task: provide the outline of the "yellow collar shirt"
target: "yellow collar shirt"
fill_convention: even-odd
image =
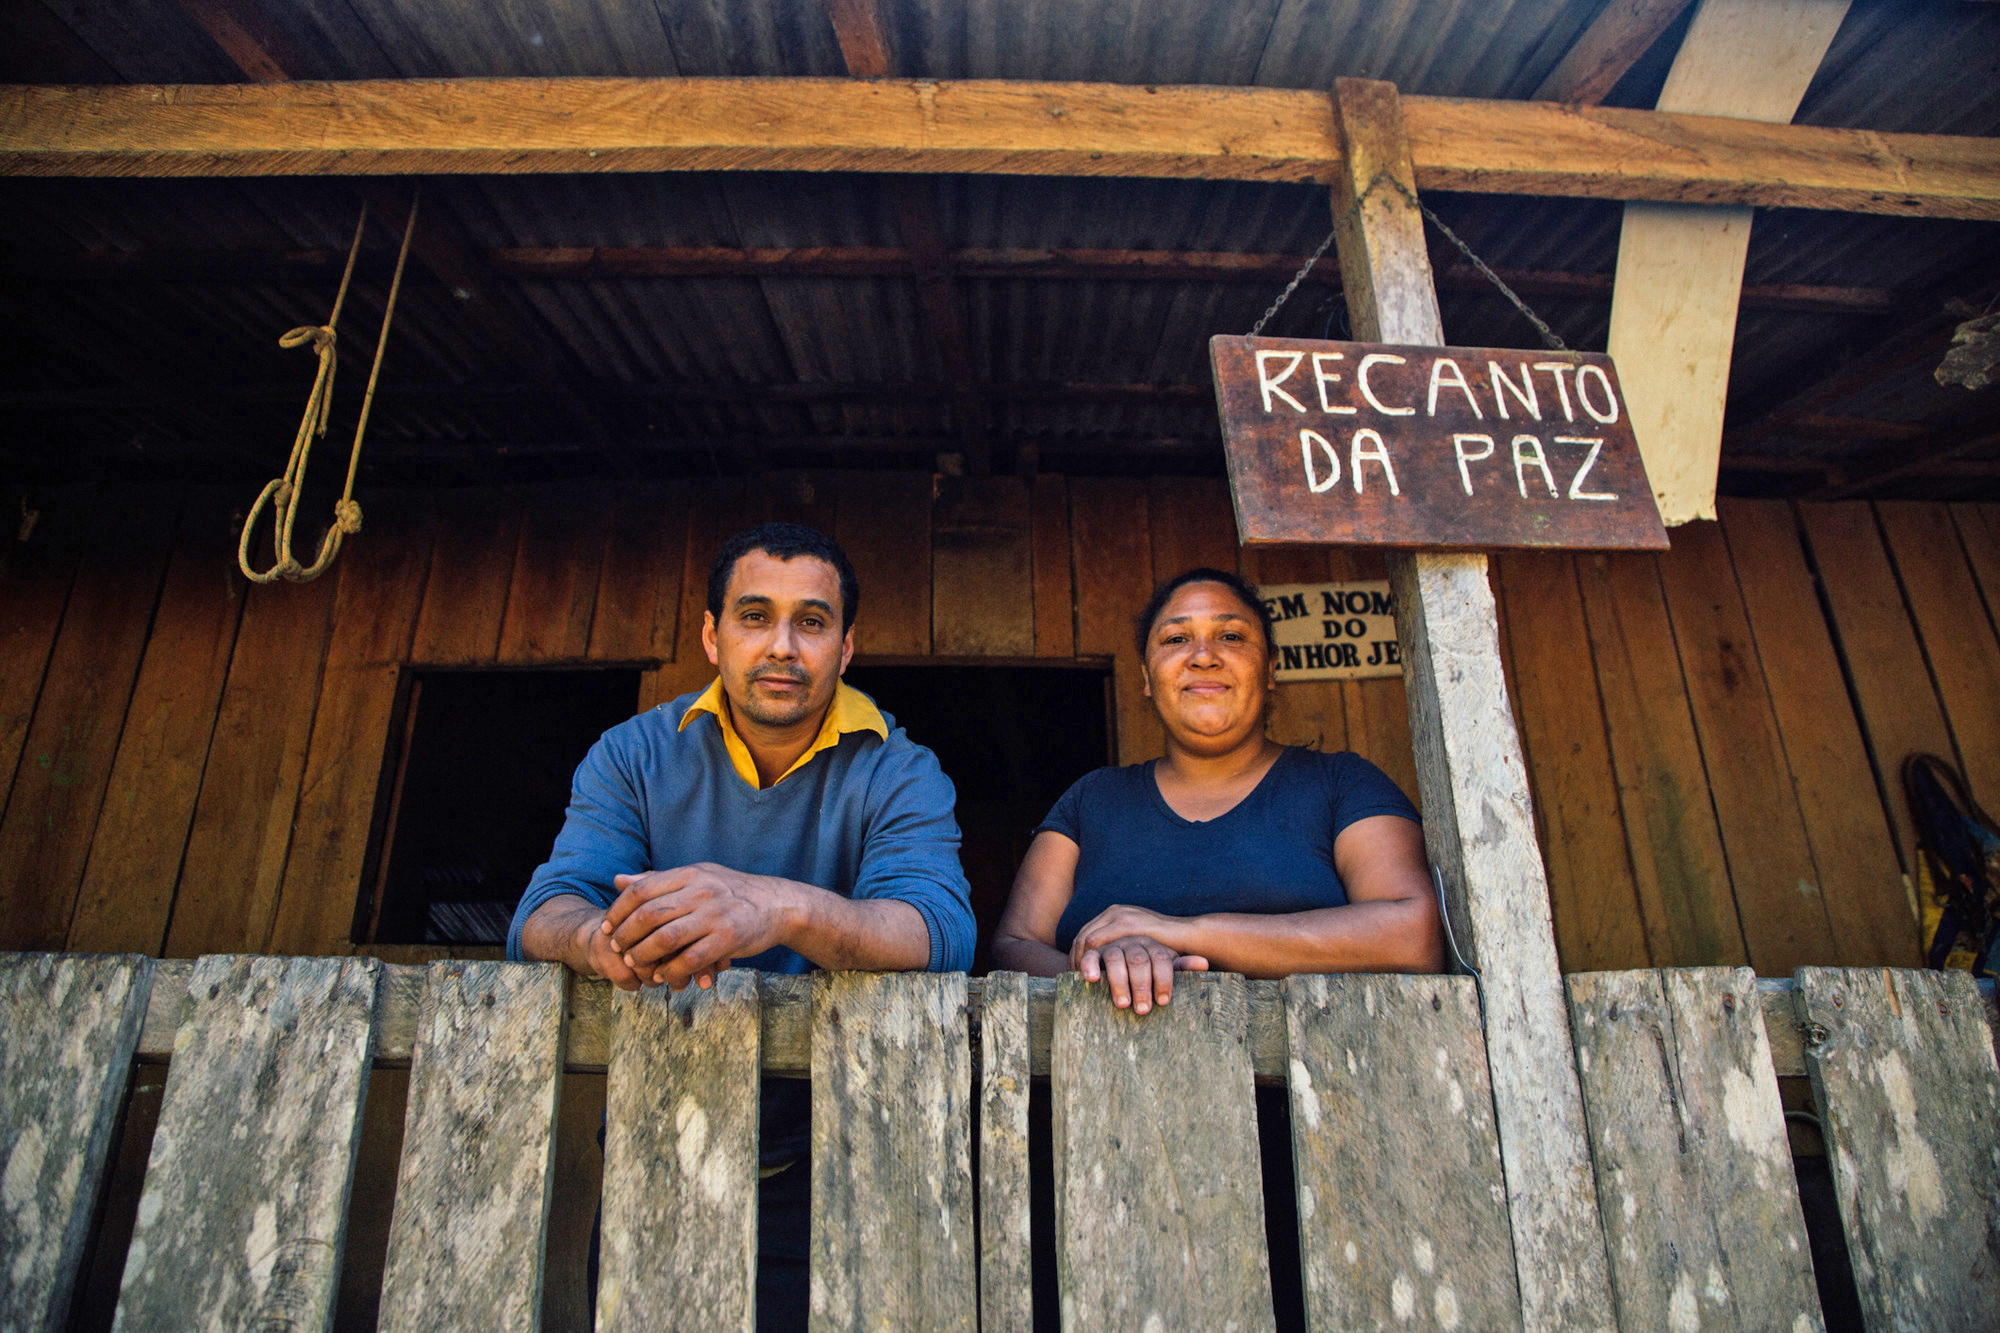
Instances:
[[[838,744],[843,734],[870,730],[886,741],[889,731],[881,713],[868,696],[841,681],[817,736],[804,753],[776,780],[781,782],[807,764],[815,755]],[[732,722],[719,677],[683,712],[676,729],[684,731],[697,714],[708,713],[716,717],[725,746],[737,775],[753,789],[761,789],[755,762]]]

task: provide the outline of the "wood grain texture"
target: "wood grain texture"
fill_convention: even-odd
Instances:
[[[1325,95],[1303,90],[984,81],[534,78],[161,87],[8,86],[0,94],[0,172],[23,175],[187,175],[533,173],[576,171],[825,170],[1327,181],[1338,170],[1339,150],[1325,123]],[[1905,216],[2000,217],[2000,152],[1983,139],[1773,125],[1657,112],[1502,101],[1411,97],[1408,120],[1419,185],[1431,190],[1843,209]]]
[[[1239,547],[1228,484],[1221,479],[1155,476],[1148,479],[1148,511],[1153,578],[1155,585],[1190,569],[1204,566],[1237,573],[1239,565]]]
[[[847,553],[859,579],[861,612],[854,625],[856,654],[872,655],[928,655],[932,650],[932,611],[931,530],[932,481],[929,473],[899,472],[841,474],[836,537]]]
[[[1996,1066],[1992,1029],[1969,974],[1910,970],[1805,968],[1798,972],[1796,998],[1807,1033],[1807,1058],[1863,1316],[1871,1328],[1962,1330],[1987,1328],[2000,1301],[2000,1264],[1995,1261],[1992,1238],[2000,1229],[2000,1074]]]
[[[1141,1018],[1111,1005],[1106,990],[1070,973],[1058,978],[1051,1060],[1058,1275],[1065,1329],[1215,1328],[1271,1329],[1273,1317],[1249,1059],[1247,991],[1240,975],[1187,973],[1176,984],[1173,1003]]]
[[[93,512],[82,497],[65,493],[34,509],[39,517],[31,542],[13,544],[0,571],[0,803],[4,801],[14,779],[66,603],[73,584],[79,555],[88,534],[88,518]]]
[[[587,654],[594,661],[673,661],[676,656],[676,636],[686,555],[689,493],[685,483],[653,483],[621,488],[610,513]],[[698,638],[691,650],[700,653]]]
[[[1045,475],[1035,477],[1031,484],[1032,573],[1034,589],[1034,651],[1037,656],[1069,657],[1075,653],[1075,605],[1073,591],[1073,566],[1067,482],[1061,476]]]
[[[113,1129],[118,1120],[152,980],[150,961],[136,957],[69,957],[43,954],[0,957],[0,1018],[6,1037],[0,1044],[0,1249],[10,1260],[0,1271],[0,1327],[34,1333],[55,1333],[64,1328],[85,1250]]]
[[[440,495],[437,543],[411,648],[411,663],[420,666],[482,665],[495,660],[519,543],[522,506],[521,494],[512,490],[444,492]]]
[[[227,505],[242,502],[232,491],[191,496],[185,509],[111,771],[65,946],[71,951],[157,953],[164,939],[247,588],[234,568],[235,535]]]
[[[1536,99],[1583,105],[1597,105],[1686,8],[1690,0],[1615,0],[1605,6],[1564,54],[1533,94]]]
[[[931,516],[933,592],[932,651],[941,656],[1032,656],[1035,649],[1030,498],[1028,483],[1019,477],[944,478]]]
[[[1908,966],[1918,962],[1917,928],[1902,885],[1893,836],[1855,712],[1845,705],[1846,683],[1801,545],[1793,513],[1785,502],[1724,498],[1718,507],[1817,871],[1817,882],[1833,937],[1834,957],[1850,963]]]
[[[193,1006],[179,1033],[121,1284],[116,1323],[125,1328],[235,1329],[277,1323],[307,1331],[329,1328],[344,1245],[346,1210],[373,1052],[373,1015],[380,964],[368,959],[292,959],[210,956],[195,964],[188,986]]]
[[[1118,764],[1130,764],[1161,755],[1164,749],[1163,735],[1150,699],[1144,693],[1141,665],[1133,639],[1132,620],[1143,608],[1152,588],[1147,496],[1144,482],[1120,478],[1072,478],[1069,482],[1076,611],[1076,650],[1079,654],[1111,656],[1114,664],[1114,739]]]
[[[1569,999],[1621,1325],[1628,1328],[1815,1329],[1823,1328],[1805,1227],[1792,1175],[1791,1156],[1754,973],[1747,969],[1600,972],[1569,977]]]
[[[382,1329],[531,1329],[538,1326],[558,1089],[563,1060],[565,970],[559,964],[432,963],[418,1019],[403,1150],[380,1311]]]
[[[1955,503],[1948,507],[1990,619],[1994,617],[1996,607],[2000,607],[2000,505],[1988,503]]]
[[[1515,668],[1512,677],[1547,872],[1559,958],[1566,973],[1641,966],[1650,960],[1633,869],[1573,555],[1558,553],[1510,553],[1495,561]]]
[[[819,973],[813,987],[812,1206],[809,1327],[814,1330],[915,1328],[972,1330],[977,1322],[976,1263],[970,1154],[970,1072],[966,978],[961,974],[895,973]]]
[[[736,532],[759,521],[749,509],[748,490],[740,480],[709,481],[696,487],[691,495],[675,631],[676,652],[672,661],[645,675],[640,706],[649,707],[705,687],[717,675],[702,646],[702,630],[707,611],[707,581],[710,568],[723,542]]]
[[[981,1094],[979,1122],[980,1326],[984,1333],[1028,1333],[1033,1327],[1029,1159],[1028,1154],[1030,1065],[1029,979],[1021,973],[995,972],[985,978],[979,1011]]]
[[[527,498],[496,658],[503,666],[579,660],[586,657],[612,503],[608,482],[558,483],[534,489]]]
[[[1611,1328],[1615,1319],[1560,981],[1545,873],[1537,846],[1525,765],[1508,700],[1485,555],[1393,554],[1389,562],[1428,858],[1441,874],[1460,946],[1486,978],[1487,1040],[1524,1324],[1529,1329]],[[1438,346],[1443,340],[1401,106],[1393,84],[1337,79],[1333,109],[1347,160],[1332,192],[1337,245],[1356,338]]]
[[[1678,531],[1673,550],[1659,557],[1661,579],[1712,799],[1729,866],[1730,883],[1752,968],[1767,974],[1785,974],[1802,965],[1836,960],[1833,932],[1766,680],[1723,532],[1718,524],[1701,522]],[[1821,706],[1837,706],[1838,694]]]
[[[1294,976],[1281,982],[1288,1031],[1292,1136],[1308,1321],[1316,1329],[1369,1327],[1519,1328],[1520,1303],[1476,985],[1470,977]]]
[[[652,1330],[665,1320],[675,1327],[752,1331],[754,1327],[759,1121],[759,1003],[757,974],[732,968],[719,974],[712,990],[690,987],[675,996],[663,988],[615,994],[606,1125],[601,1264],[597,1294],[597,1329]]]
[[[1280,684],[1273,693],[1266,721],[1266,734],[1281,744],[1300,746],[1329,753],[1352,748],[1343,681],[1299,681]],[[1329,582],[1328,552],[1325,548],[1300,546],[1243,547],[1239,569],[1253,587],[1268,584]]]

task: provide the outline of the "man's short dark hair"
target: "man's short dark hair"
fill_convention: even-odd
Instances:
[[[1210,567],[1197,567],[1173,576],[1158,585],[1142,612],[1134,621],[1135,641],[1140,658],[1144,660],[1152,628],[1173,594],[1183,587],[1193,583],[1212,582],[1224,586],[1252,612],[1262,629],[1267,654],[1271,651],[1273,642],[1273,625],[1270,612],[1253,587],[1237,574]]]
[[[707,609],[720,622],[723,612],[723,603],[734,567],[743,555],[759,550],[778,560],[789,560],[802,556],[817,558],[833,566],[838,578],[843,634],[851,627],[858,611],[859,595],[858,579],[844,550],[829,536],[813,528],[789,522],[771,522],[736,534],[725,542],[711,566],[707,588]]]

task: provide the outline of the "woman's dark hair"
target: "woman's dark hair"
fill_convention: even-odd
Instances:
[[[784,522],[771,522],[736,534],[726,541],[712,563],[707,586],[707,608],[719,623],[728,586],[735,565],[743,555],[760,550],[780,561],[807,555],[827,562],[836,571],[841,602],[842,633],[851,627],[858,611],[859,593],[857,576],[845,552],[830,536],[807,526]]]
[[[1158,585],[1143,610],[1134,621],[1135,644],[1143,662],[1152,628],[1172,595],[1188,584],[1210,582],[1224,586],[1253,613],[1262,630],[1267,654],[1272,650],[1273,626],[1269,610],[1251,585],[1237,574],[1210,567],[1197,567],[1174,576]]]

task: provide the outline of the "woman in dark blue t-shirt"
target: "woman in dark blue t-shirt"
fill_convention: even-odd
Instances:
[[[1435,972],[1443,969],[1443,942],[1415,808],[1377,767],[1353,753],[1323,754],[1272,742],[1264,730],[1275,680],[1269,616],[1249,586],[1232,573],[1196,568],[1161,585],[1136,625],[1145,689],[1166,731],[1166,756],[1146,764],[1096,770],[1073,785],[1044,820],[1024,860],[992,946],[996,965],[1043,976],[1078,969],[1086,981],[1107,980],[1115,1004],[1142,1013],[1169,1001],[1175,970],[1228,970],[1256,977],[1332,972]]]

